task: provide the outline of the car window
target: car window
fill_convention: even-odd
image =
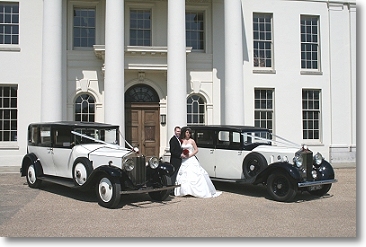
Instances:
[[[241,148],[241,146],[240,133],[232,131],[219,131],[217,137],[217,143],[216,148],[221,149],[236,150],[240,150]]]
[[[193,135],[195,140],[198,147],[210,148],[214,148],[214,131],[212,130],[193,130]]]
[[[28,145],[32,145],[33,146],[38,145],[40,137],[39,139],[39,130],[37,126],[32,126],[30,129],[28,140]]]
[[[41,126],[40,129],[40,144],[41,146],[45,146],[50,147],[51,145],[51,130],[50,126]]]
[[[55,131],[55,145],[54,145],[55,147],[64,148],[71,148],[71,133],[70,129],[58,129],[56,130]]]

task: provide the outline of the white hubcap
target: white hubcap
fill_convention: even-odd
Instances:
[[[28,181],[32,184],[34,184],[36,181],[35,170],[33,165],[30,165],[28,169],[28,175],[27,173]]]
[[[77,184],[81,185],[85,183],[87,178],[87,172],[84,165],[81,163],[77,163],[75,167],[74,172],[75,182],[76,180]]]
[[[104,178],[100,180],[99,187],[99,195],[101,199],[105,202],[109,202],[112,198],[113,194],[113,188],[112,184],[110,180],[106,178]]]

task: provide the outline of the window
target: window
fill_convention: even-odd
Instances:
[[[303,139],[307,139],[320,140],[320,95],[321,91],[319,90],[303,90],[302,95],[303,122]]]
[[[193,50],[204,50],[204,12],[196,11],[187,11],[186,14],[186,46],[188,47],[192,47]]]
[[[0,2],[0,44],[19,44],[19,3],[6,3]]]
[[[131,9],[130,12],[130,45],[133,46],[151,46],[151,10],[145,10]]]
[[[79,96],[78,96],[76,100],[75,101],[75,121],[92,122],[96,121],[95,120],[95,101],[94,97],[88,94],[83,94]]]
[[[0,142],[11,141],[17,141],[17,86],[0,86]]]
[[[73,26],[73,33],[74,31],[73,40],[73,44],[74,48],[87,47],[93,47],[95,44],[96,34],[95,29],[96,31],[96,13],[95,8],[79,7],[74,7]]]
[[[272,23],[272,14],[264,14],[254,13],[253,16],[253,67],[269,68],[273,68],[272,56],[273,58],[273,46]]]
[[[319,70],[319,32],[318,28],[319,24],[319,18],[312,16],[301,16],[301,69]]]
[[[201,125],[205,124],[205,103],[202,97],[201,97],[197,95],[191,95],[187,100],[187,124],[194,124]]]
[[[125,102],[159,102],[160,100],[158,95],[155,90],[151,87],[147,85],[142,84],[138,84],[128,89],[125,94]]]
[[[254,113],[255,117],[254,116],[255,127],[260,127],[269,129],[270,132],[273,133],[274,109],[273,103],[274,91],[273,89],[255,89],[255,109]]]
[[[213,139],[215,134],[214,131],[215,130],[208,130],[202,129],[204,130],[193,130],[193,135],[194,135],[196,140],[196,144],[200,147],[214,148],[214,143]]]

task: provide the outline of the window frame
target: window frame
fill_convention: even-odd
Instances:
[[[275,73],[275,69],[274,48],[274,27],[273,23],[274,15],[273,13],[257,12],[253,12],[252,20],[253,36],[253,56],[252,54],[253,61],[252,65],[253,67],[253,71],[256,72]],[[265,67],[267,66],[255,66],[255,52],[256,48],[255,46],[255,42],[261,43],[266,44],[264,43],[269,43],[270,45],[270,58],[271,66]],[[260,37],[261,32],[265,32],[267,30],[262,30],[258,27],[258,39],[255,38],[255,30],[254,26],[255,24],[254,20],[258,15],[258,18],[269,17],[270,19],[270,26],[271,30],[270,31],[271,39],[269,40],[265,39],[261,39]],[[266,51],[265,44],[263,50]],[[257,51],[260,51],[259,47]],[[258,59],[260,60],[260,56]],[[266,58],[263,59],[266,60]],[[264,25],[266,24],[265,22]]]
[[[256,127],[260,127],[269,129],[270,133],[274,134],[275,130],[275,89],[273,88],[254,88],[254,126]],[[262,113],[266,113],[265,124],[267,126],[262,126],[261,122],[263,121],[261,116],[260,116],[260,120],[256,118],[256,114],[257,112],[261,115],[262,115]],[[256,106],[256,102],[257,100],[261,101],[265,100],[266,102],[266,108],[257,108]],[[261,98],[257,99],[256,96],[256,92],[259,91],[260,95],[262,91],[265,91],[266,95],[265,94],[266,98],[265,99]],[[269,91],[271,92],[271,102],[272,108],[267,108],[268,104],[268,100],[267,96]],[[268,113],[271,112],[272,118],[271,117],[272,125],[270,129],[268,126],[268,120],[269,122]],[[256,126],[256,121],[260,121],[260,126]],[[261,107],[261,102],[259,102],[259,106]]]
[[[17,25],[18,31],[17,37],[18,35],[18,41],[15,45],[15,43],[5,44],[7,43],[0,43],[0,51],[12,51],[19,52],[20,50],[20,6],[19,1],[7,1],[5,2],[1,2],[0,4],[7,5],[18,5],[18,21]],[[14,26],[14,23],[12,21],[11,23],[7,23],[12,27]],[[5,22],[3,23],[1,19],[0,21],[1,25],[5,25],[6,24]],[[0,39],[5,39],[5,33],[4,36],[1,36]]]
[[[195,9],[189,10],[191,9],[186,9],[185,12],[185,30],[186,42],[186,47],[192,47],[192,52],[199,52],[203,53],[207,50],[206,47],[207,46],[206,41],[207,37],[206,36],[207,25],[206,27],[207,17],[206,19],[207,11],[205,10],[199,9]],[[203,22],[202,27],[203,28],[202,31],[197,29],[198,30],[192,30],[188,31],[187,26],[187,13],[191,13],[200,14],[200,12],[203,16],[202,21]],[[202,40],[198,39],[198,43],[201,43],[202,41],[202,49],[196,49],[192,46],[189,44],[187,44],[188,42],[187,33],[189,32],[193,32],[198,33],[197,37],[198,35],[200,37],[202,33]],[[197,41],[196,39],[195,43]]]
[[[302,119],[301,117],[302,123],[302,138],[304,142],[309,143],[322,143],[322,91],[321,89],[309,88],[303,88],[302,91],[302,98],[301,96],[302,102]],[[311,108],[304,109],[304,93],[306,92],[310,92],[310,91],[314,93],[314,92],[318,92],[318,109],[314,108],[314,107],[310,109]],[[317,130],[318,132],[318,138],[305,138],[305,131],[312,131]],[[315,119],[314,117],[311,119],[308,118],[304,119],[304,116],[305,112],[313,112],[311,113],[317,112],[319,118]],[[310,129],[308,126],[305,130],[305,122],[306,120],[309,124],[309,121],[315,122],[314,121],[318,120],[318,128],[315,128],[313,123],[313,127]],[[307,105],[309,105],[309,98],[306,98]],[[314,99],[313,101],[313,106],[314,104]]]
[[[187,120],[187,125],[205,125],[207,121],[207,103],[206,98],[199,94],[192,94],[188,96],[186,100],[187,113],[186,122]],[[204,104],[202,104],[198,102],[198,111],[196,112],[194,112],[194,105],[193,107],[194,102],[199,100],[200,99],[202,99],[203,103]],[[190,115],[191,119],[194,119],[195,116],[198,116],[198,123],[190,122],[188,118],[189,118]],[[189,105],[188,100],[193,97],[194,97],[196,96],[198,97],[198,100],[194,100],[194,98],[191,104],[190,102],[191,105]],[[200,112],[200,109],[201,105],[203,108],[203,112],[204,113]],[[203,120],[204,121],[200,122],[200,118],[202,115]],[[189,111],[190,107],[192,108],[192,112]]]
[[[94,47],[93,46],[89,47],[74,47],[74,9],[78,7],[81,8],[95,8],[95,43],[94,45],[103,43],[104,41],[104,33],[101,33],[101,30],[103,30],[103,23],[100,22],[104,20],[105,14],[100,3],[95,1],[86,2],[80,1],[70,1],[68,5],[68,43],[67,45],[69,50],[74,51],[93,51]]]
[[[300,17],[300,73],[303,74],[322,74],[321,57],[321,49],[320,21],[320,15],[313,15],[301,14]],[[317,40],[316,42],[312,42],[314,34],[312,30],[310,34],[306,33],[308,32],[303,33],[302,28],[304,19],[313,19],[316,18],[316,36]],[[313,56],[314,52],[312,49],[309,51],[306,51],[306,49],[303,49],[303,45],[308,45],[312,46],[316,45],[317,49],[316,50],[316,56],[317,56],[316,60],[313,60]],[[315,61],[316,61],[317,65],[317,68],[312,68],[314,67],[308,68],[307,66],[303,67],[303,61],[304,59],[305,63],[309,62],[311,63]],[[312,36],[311,37],[311,41],[303,41],[303,37],[307,36],[308,35]],[[310,52],[311,56],[310,54],[311,60],[307,59],[307,54]],[[305,57],[303,60],[303,54],[304,53],[305,53]],[[310,27],[314,27],[312,24]]]
[[[198,50],[192,49],[191,54],[193,54],[212,53],[212,44],[212,39],[209,37],[212,37],[212,27],[207,24],[212,22],[212,2],[211,4],[209,0],[207,3],[201,2],[203,3],[198,3],[194,4],[186,3],[185,10],[185,17],[187,12],[194,11],[194,12],[199,11],[204,13],[203,25],[204,31],[203,29],[204,41],[204,49],[202,50]],[[185,42],[185,43],[187,47],[187,42]],[[186,28],[185,31],[186,33]]]
[[[77,94],[73,102],[74,111],[73,112],[73,116],[75,121],[91,122],[95,122],[96,120],[96,104],[97,106],[96,98],[95,96],[89,93],[84,93]],[[89,96],[88,99],[91,97],[94,101],[95,102],[91,103],[87,100],[83,99],[83,101],[87,101],[88,107],[87,106],[88,112],[86,113],[82,112],[82,102],[80,103],[75,102],[81,97],[84,95],[88,95]],[[94,112],[92,113],[88,110],[90,110],[90,104],[92,104],[94,105],[93,110],[94,108]],[[77,112],[77,104],[80,104],[80,112]],[[84,121],[83,118],[84,115],[87,115],[87,121]],[[90,121],[91,116],[93,116],[93,121]],[[78,119],[77,116],[80,116],[80,120],[76,120]]]
[[[9,125],[9,129],[3,129],[3,126],[1,125],[0,133],[2,136],[4,131],[10,131],[9,135],[11,135],[12,135],[12,131],[16,133],[16,137],[15,140],[11,140],[11,137],[12,136],[8,136],[10,137],[10,139],[5,141],[0,141],[0,148],[18,148],[18,144],[19,128],[18,129],[19,123],[19,107],[18,103],[19,93],[19,89],[17,84],[0,84],[0,89],[2,94],[4,88],[15,88],[16,92],[16,97],[15,95],[16,103],[16,107],[11,107],[11,99],[13,98],[10,94],[9,99],[9,107],[4,107],[2,102],[3,102],[3,95],[0,95],[0,102],[1,100],[0,109],[3,110],[10,110],[10,117],[7,119],[3,119],[2,116],[4,115],[0,114],[0,115],[2,122],[6,120],[10,121]],[[16,121],[16,130],[12,129],[12,121]],[[13,111],[16,111],[16,117],[14,118],[11,117]]]
[[[136,9],[146,10],[150,10],[150,22],[151,26],[150,35],[151,43],[149,47],[151,47],[155,45],[155,28],[154,30],[155,24],[154,20],[155,16],[155,4],[151,3],[147,3],[125,2],[125,10],[124,14],[125,16],[124,31],[125,29],[124,34],[125,42],[126,46],[131,46],[130,43],[130,16],[131,10]]]
[[[128,46],[148,47],[151,47],[153,42],[152,41],[153,24],[152,21],[152,9],[150,8],[131,8],[133,7],[129,8],[129,23],[128,34],[129,38],[128,42]],[[141,27],[137,25],[136,28],[137,29],[132,29],[131,24],[131,12],[133,11],[148,11],[150,15],[149,23],[150,25],[149,29],[145,29],[143,23],[143,26]],[[137,44],[132,44],[132,39],[131,34],[132,30],[136,30],[137,31],[142,30],[143,32],[148,31],[150,32],[150,34],[148,38],[149,43],[150,44],[146,45],[144,43],[146,39],[144,35],[143,36],[140,40],[137,34],[136,42]],[[141,40],[143,44],[141,45],[137,45]],[[145,19],[140,20],[144,23],[145,22]],[[139,21],[139,19],[136,20]]]

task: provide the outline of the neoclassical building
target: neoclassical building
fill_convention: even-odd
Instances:
[[[27,125],[32,122],[65,120],[92,121],[118,124],[125,138],[147,155],[168,156],[168,142],[176,125],[199,124],[219,124],[252,125],[269,128],[275,134],[300,144],[306,144],[312,149],[319,151],[336,166],[356,165],[356,0],[168,0],[0,0],[0,166],[19,166],[27,145]]]

